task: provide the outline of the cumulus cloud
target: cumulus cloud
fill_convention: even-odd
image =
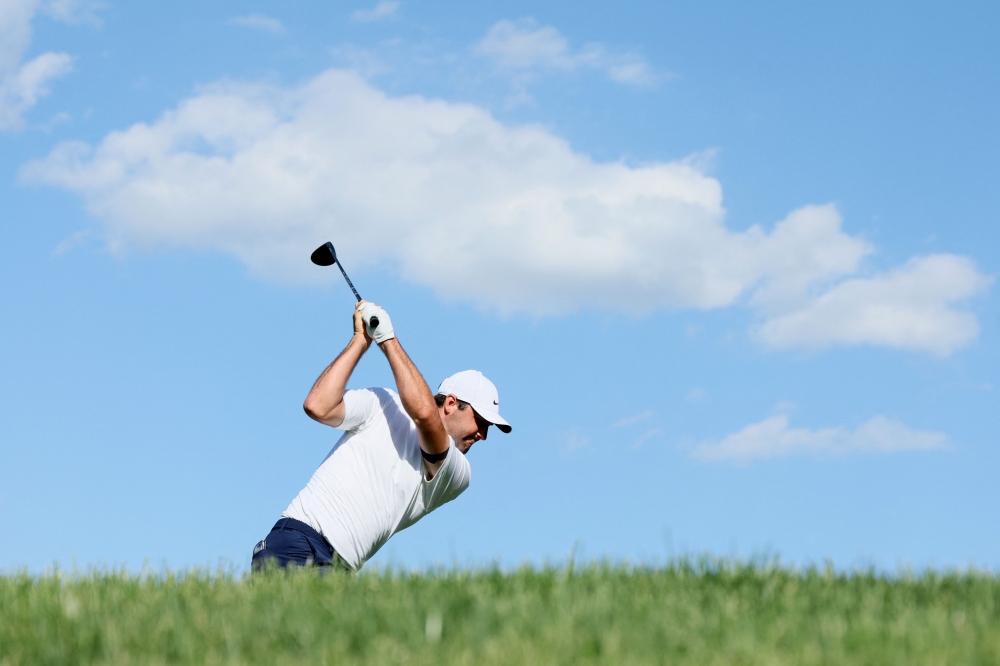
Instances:
[[[956,308],[987,289],[992,280],[978,272],[973,262],[965,257],[944,254],[914,258],[902,266],[883,275],[845,280],[803,306],[769,320],[759,330],[760,339],[773,347],[784,348],[796,346],[824,347],[834,345],[871,344],[914,350],[923,350],[946,356],[978,336],[979,328],[975,314]]]
[[[71,71],[73,59],[65,53],[46,52],[24,63],[24,57],[32,38],[31,22],[40,6],[38,0],[4,0],[0,5],[0,131],[19,128],[23,122],[23,114],[49,93],[48,82]],[[69,7],[59,8],[61,3],[50,3],[47,7],[53,12],[64,12],[63,20],[69,20],[75,16]]]
[[[286,31],[285,27],[281,21],[275,18],[259,14],[250,14],[245,16],[235,17],[229,20],[229,24],[258,30],[276,35],[284,35]]]
[[[333,237],[356,264],[392,263],[406,276],[448,295],[502,311],[567,312],[591,304],[645,312],[662,306],[708,308],[730,305],[757,282],[785,279],[807,283],[817,268],[774,262],[770,256],[790,250],[822,256],[828,273],[850,273],[868,245],[841,232],[835,209],[815,206],[796,212],[769,233],[757,227],[737,234],[724,227],[720,184],[686,161],[633,167],[620,163],[596,163],[541,128],[506,128],[481,108],[416,97],[389,98],[352,73],[332,70],[300,88],[285,90],[262,86],[221,85],[207,90],[154,122],[110,134],[94,149],[74,143],[59,145],[48,158],[25,168],[25,177],[78,191],[115,238],[145,245],[161,243],[234,253],[261,275],[291,281],[329,278],[301,260],[320,238]],[[789,236],[802,246],[789,248]]]
[[[909,451],[927,451],[947,448],[950,439],[944,433],[913,430],[894,420],[881,416],[876,416],[852,430],[844,427],[839,427],[816,430],[790,428],[787,415],[778,415],[748,426],[718,442],[705,442],[698,445],[691,452],[692,457],[704,461],[745,463],[755,459],[768,459],[802,455],[813,456],[839,456],[859,454],[885,454]]]
[[[386,0],[381,0],[374,8],[370,9],[356,10],[352,15],[352,20],[360,22],[370,22],[392,18],[396,14],[401,2]]]
[[[645,60],[634,54],[610,52],[600,44],[592,43],[574,51],[559,30],[551,26],[540,26],[531,18],[516,22],[504,20],[493,25],[477,47],[477,53],[493,58],[501,69],[509,71],[524,71],[540,69],[550,69],[571,71],[582,68],[601,70],[611,79],[619,83],[641,86],[653,84],[656,78]]]
[[[237,257],[259,276],[288,283],[327,281],[337,277],[304,260],[315,246],[330,238],[355,269],[379,266],[432,289],[446,300],[461,300],[494,312],[553,315],[585,308],[608,308],[638,315],[660,308],[718,308],[746,302],[777,322],[785,313],[804,311],[856,272],[872,245],[842,231],[840,213],[831,205],[801,207],[769,230],[756,226],[737,232],[726,227],[720,184],[691,159],[634,166],[619,162],[595,162],[543,128],[503,126],[482,108],[413,96],[389,97],[352,72],[331,70],[294,89],[229,83],[208,87],[156,120],[108,134],[96,147],[68,142],[22,170],[22,178],[79,192],[115,247],[166,245],[222,252]],[[855,341],[895,345],[895,341],[876,332]]]

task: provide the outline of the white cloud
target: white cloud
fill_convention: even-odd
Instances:
[[[629,448],[633,450],[637,450],[641,448],[643,444],[652,438],[664,435],[664,430],[659,428],[654,428],[647,431],[636,440]]]
[[[27,166],[25,177],[78,191],[116,239],[142,245],[163,244],[218,250],[237,255],[258,274],[286,281],[326,280],[335,277],[302,261],[319,239],[332,237],[356,266],[390,263],[407,277],[449,296],[503,312],[564,313],[586,305],[622,308],[637,315],[662,306],[708,308],[730,305],[762,279],[808,282],[816,267],[775,263],[770,257],[778,252],[794,251],[825,256],[836,274],[852,271],[868,246],[840,232],[838,214],[830,207],[809,207],[792,215],[769,234],[757,227],[736,234],[724,227],[720,184],[687,161],[631,167],[621,163],[596,163],[544,130],[533,127],[507,128],[478,107],[413,97],[389,98],[352,73],[331,70],[300,88],[285,90],[265,86],[221,85],[209,89],[152,123],[109,134],[94,151],[80,144],[61,144],[47,159]]]
[[[608,308],[639,316],[658,308],[717,308],[747,302],[770,318],[809,308],[818,294],[857,272],[871,244],[843,232],[835,206],[804,206],[767,231],[757,226],[738,232],[725,227],[720,183],[706,174],[697,159],[632,166],[619,162],[596,162],[540,127],[505,127],[480,107],[412,96],[392,99],[353,73],[331,70],[297,88],[228,84],[210,86],[155,121],[108,134],[95,148],[79,143],[63,144],[22,170],[24,180],[51,184],[80,193],[92,215],[102,221],[112,246],[171,246],[216,251],[236,256],[259,276],[288,283],[337,280],[338,275],[308,264],[311,249],[330,238],[353,267],[388,269],[436,291],[443,299],[464,301],[500,313],[561,314],[584,308]],[[871,329],[855,341],[896,344]]]
[[[353,44],[348,43],[331,47],[328,52],[339,61],[343,63],[346,68],[358,73],[367,80],[387,72],[392,71],[393,67],[383,59],[382,55],[377,51],[360,47]]]
[[[507,19],[492,26],[477,48],[480,53],[495,58],[499,66],[514,69],[528,69],[539,65],[564,69],[572,69],[580,64],[580,58],[571,55],[567,39],[555,28],[550,26],[539,27],[532,21],[522,21],[519,25]]]
[[[64,53],[46,52],[27,62],[22,61],[31,42],[32,34],[31,22],[40,6],[38,0],[3,0],[0,4],[0,131],[20,128],[23,114],[49,92],[48,84],[52,79],[64,75],[72,69],[72,58]],[[72,14],[67,14],[64,18],[68,21]],[[51,8],[58,3],[46,5]]]
[[[571,71],[580,68],[589,68],[603,71],[615,82],[639,86],[654,84],[656,78],[645,60],[634,54],[608,52],[601,44],[589,44],[578,50],[574,51],[559,30],[551,26],[540,26],[532,19],[523,19],[515,23],[506,19],[493,25],[477,46],[478,53],[493,58],[501,69],[509,71],[521,71],[537,69],[553,69]]]
[[[621,419],[613,424],[611,428],[615,429],[636,424],[653,416],[654,412],[651,410],[647,410],[628,417]]]
[[[94,26],[101,26],[103,22],[98,13],[108,8],[108,4],[99,0],[47,0],[42,7],[46,14],[59,21],[72,24],[88,24]]]
[[[75,248],[87,242],[93,235],[93,229],[86,229],[75,232],[57,244],[53,251],[53,256],[60,256],[64,255]]]
[[[704,401],[707,397],[707,392],[703,389],[697,387],[692,389],[685,397],[686,401],[693,403],[698,403]]]
[[[845,280],[801,307],[767,321],[759,330],[759,336],[766,344],[779,348],[804,346],[820,348],[835,345],[871,344],[906,349],[927,351],[946,356],[978,336],[979,326],[974,313],[956,308],[987,289],[992,280],[978,272],[973,262],[965,257],[941,254],[915,258],[899,268],[874,277]]]
[[[590,439],[580,433],[576,430],[571,430],[562,437],[562,442],[563,452],[567,454],[573,453],[577,450],[588,447],[590,444]]]
[[[371,22],[385,19],[393,17],[400,6],[400,2],[395,1],[381,0],[374,8],[366,10],[358,10],[352,13],[352,20],[362,22]]]
[[[229,20],[229,24],[267,32],[276,35],[284,35],[286,31],[285,27],[281,21],[275,18],[259,14],[244,15],[246,16],[235,17]]]
[[[607,64],[606,68],[609,78],[615,82],[620,83],[638,86],[649,85],[656,80],[647,63],[639,59],[629,62],[625,62],[617,64]]]
[[[37,9],[38,0],[4,0],[0,5],[0,73],[4,74],[17,69],[24,53],[30,44],[32,35],[31,26],[31,21]]]
[[[22,114],[35,105],[40,98],[49,94],[48,84],[50,80],[68,73],[72,68],[73,59],[68,54],[48,52],[22,65],[15,71],[3,77],[0,81],[0,130],[18,128],[22,122]]]
[[[884,454],[908,451],[926,451],[946,448],[950,439],[943,433],[912,430],[897,422],[882,416],[876,416],[853,430],[842,427],[815,430],[803,429],[790,429],[787,415],[777,415],[746,427],[741,431],[731,434],[719,442],[705,442],[696,446],[691,453],[692,457],[705,461],[726,461],[744,463],[754,459],[767,459],[800,455],[823,456],[839,456],[857,454]]]

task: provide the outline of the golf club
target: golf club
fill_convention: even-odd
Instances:
[[[359,294],[337,258],[335,249],[331,242],[327,242],[318,248],[311,254],[311,262],[319,266],[329,266],[336,263],[347,283],[359,302],[363,299]],[[369,319],[369,324],[373,329],[379,326],[379,319],[374,316]]]

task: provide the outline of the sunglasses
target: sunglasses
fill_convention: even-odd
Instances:
[[[460,406],[471,408],[478,427],[480,429],[485,429],[493,424],[482,417],[472,408],[471,404],[461,400],[457,400]]]
[[[492,423],[486,420],[482,417],[473,409],[473,414],[477,423],[477,427],[481,430],[487,429]]]

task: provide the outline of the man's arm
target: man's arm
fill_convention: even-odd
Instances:
[[[371,339],[366,332],[361,317],[361,309],[356,309],[354,315],[354,334],[347,346],[341,353],[323,372],[314,384],[303,405],[305,412],[314,420],[333,427],[339,427],[343,422],[346,415],[346,408],[343,398],[347,382],[358,362],[370,345]]]
[[[392,370],[403,407],[417,427],[421,447],[427,454],[439,454],[449,450],[449,439],[432,394],[423,377],[401,346],[395,337],[382,343],[380,347],[385,354]],[[424,460],[429,479],[443,463],[429,463]]]

